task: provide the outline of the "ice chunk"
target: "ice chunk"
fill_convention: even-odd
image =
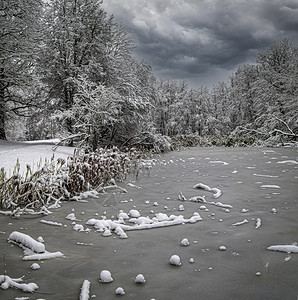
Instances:
[[[40,269],[40,265],[36,263],[33,263],[30,268],[33,270],[35,270]]]

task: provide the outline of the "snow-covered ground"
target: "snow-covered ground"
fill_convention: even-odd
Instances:
[[[158,158],[149,176],[144,175],[136,182],[132,176],[119,185],[128,192],[108,191],[104,194],[91,193],[86,201],[63,203],[61,208],[52,209],[53,213],[47,217],[25,216],[20,219],[12,219],[7,216],[0,216],[0,265],[5,267],[6,275],[0,271],[0,285],[4,284],[5,290],[0,288],[0,299],[12,299],[23,297],[30,299],[115,299],[121,297],[128,299],[199,299],[298,299],[297,278],[298,256],[297,252],[298,172],[298,149],[280,149],[196,148],[167,154]],[[19,152],[22,157],[21,162],[30,163],[43,157],[52,155],[51,145],[0,143],[0,166],[12,167]],[[65,155],[72,150],[64,147],[55,152]],[[27,259],[30,255],[37,260],[39,268]],[[33,290],[33,295],[23,292]]]
[[[45,160],[50,160],[54,154],[54,159],[63,158],[65,159],[73,154],[74,148],[61,146],[60,145],[54,152],[52,148],[58,140],[54,139],[55,140],[43,140],[28,142],[11,142],[0,140],[0,168],[4,167],[7,173],[11,174],[18,158],[20,165],[21,169],[21,173],[24,173],[26,169],[26,165],[28,164],[35,169],[39,163],[44,163]]]

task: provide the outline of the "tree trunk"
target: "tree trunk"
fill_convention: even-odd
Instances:
[[[4,93],[4,86],[3,88],[1,81],[0,83],[0,139],[2,140],[6,140],[5,127],[5,110]]]

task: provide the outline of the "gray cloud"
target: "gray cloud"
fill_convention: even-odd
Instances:
[[[117,21],[121,23],[132,35],[137,46],[135,52],[138,58],[144,59],[150,63],[157,76],[182,80],[186,80],[193,86],[214,84],[221,80],[225,80],[238,65],[244,63],[254,63],[256,53],[274,42],[289,37],[296,46],[298,39],[298,4],[296,0],[203,0],[105,0],[104,8],[115,16]]]

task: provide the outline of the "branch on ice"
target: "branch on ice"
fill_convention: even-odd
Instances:
[[[34,252],[39,253],[44,253],[45,251],[45,245],[35,240],[28,235],[15,231],[11,233],[8,239],[10,241],[14,242],[23,246],[22,248],[26,247],[27,248],[28,248]]]
[[[89,299],[90,289],[90,281],[86,280],[85,279],[81,288],[80,299],[81,300],[87,300]]]
[[[25,292],[33,292],[38,288],[37,284],[33,283],[27,283],[29,284],[22,283],[18,283],[23,281],[22,280],[21,278],[16,279],[12,279],[12,278],[6,275],[0,275],[0,280],[1,288],[3,289],[7,289],[10,287],[20,289]]]
[[[112,234],[106,234],[113,231],[122,238],[127,238],[125,231],[149,229],[164,227],[189,223],[195,223],[202,220],[201,216],[196,211],[191,218],[186,219],[181,215],[178,216],[174,215],[169,216],[163,213],[158,213],[155,217],[151,219],[148,217],[143,217],[141,216],[137,218],[132,218],[128,221],[137,225],[130,225],[124,224],[123,219],[115,221],[109,220],[102,220],[92,219],[88,220],[86,224],[92,226],[100,232],[103,232],[103,236],[109,236]]]
[[[59,252],[54,252],[52,253],[45,250],[45,245],[42,243],[35,240],[31,237],[28,235],[15,231],[10,234],[10,235],[8,239],[9,242],[14,243],[21,247],[24,251],[24,255],[23,260],[42,260],[56,258],[64,256],[63,253]]]
[[[213,197],[217,199],[218,198],[222,195],[222,193],[220,189],[216,188],[210,188],[209,186],[202,183],[199,183],[197,184],[192,188],[197,189],[201,189],[205,190],[209,192],[214,192]]]
[[[266,250],[277,251],[289,253],[298,253],[298,246],[294,245],[274,245],[266,248],[268,249]]]
[[[231,225],[233,226],[237,226],[242,225],[248,223],[248,220],[246,219],[242,220],[244,221],[237,222]]]

